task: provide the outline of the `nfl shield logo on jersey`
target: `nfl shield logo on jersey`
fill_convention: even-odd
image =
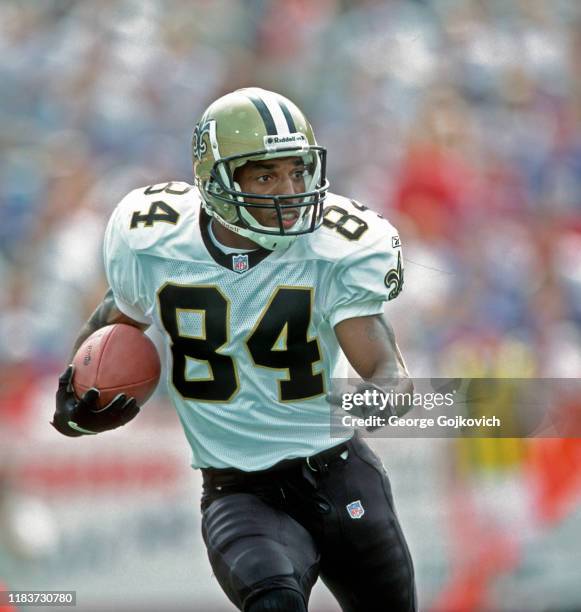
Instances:
[[[232,259],[232,267],[235,272],[239,273],[243,273],[249,269],[249,260],[248,255],[244,254],[234,255]]]
[[[360,500],[356,500],[348,504],[346,507],[349,514],[352,519],[360,519],[364,515],[365,511]]]

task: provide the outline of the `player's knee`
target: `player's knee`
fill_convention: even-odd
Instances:
[[[275,580],[284,587],[297,588],[294,568],[283,547],[275,542],[261,542],[257,545],[246,549],[233,559],[230,566],[231,581],[238,588],[243,588],[248,585],[256,585]]]
[[[247,549],[237,557],[231,566],[231,584],[240,595],[246,612],[306,612],[305,598],[313,585],[308,581],[314,577],[308,573],[300,572],[294,567],[283,546],[276,542],[270,541]],[[304,574],[303,579],[299,581],[299,576]]]
[[[245,612],[308,612],[303,598],[299,592],[289,589],[273,589],[262,593],[252,600],[245,608]]]

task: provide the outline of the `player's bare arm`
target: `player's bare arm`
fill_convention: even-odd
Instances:
[[[340,345],[350,363],[357,373],[365,380],[383,388],[389,380],[389,385],[395,385],[397,392],[406,393],[413,393],[413,383],[409,376],[405,362],[397,345],[393,329],[383,314],[343,320],[335,326],[335,332]],[[398,406],[398,414],[407,411],[404,406]]]
[[[120,323],[131,325],[143,330],[148,329],[148,325],[134,320],[119,310],[115,303],[112,290],[109,288],[102,301],[96,308],[87,321],[81,329],[74,343],[71,358],[81,345],[92,333],[101,328],[108,325]]]
[[[393,330],[383,315],[370,316],[347,319],[337,324],[335,328],[335,332],[343,351],[351,364],[358,374],[366,380],[375,380],[399,378],[409,378],[406,366],[396,342]]]

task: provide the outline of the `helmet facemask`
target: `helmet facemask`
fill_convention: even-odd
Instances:
[[[328,188],[326,177],[326,149],[318,146],[306,146],[299,149],[292,147],[279,149],[274,153],[264,150],[230,156],[216,161],[210,174],[211,179],[201,186],[204,198],[213,203],[222,214],[213,216],[230,230],[249,238],[261,246],[272,250],[287,247],[297,236],[314,232],[323,222],[323,208]],[[234,179],[235,171],[249,161],[259,161],[295,156],[303,159],[306,171],[304,192],[291,194],[260,194],[242,191],[240,186]],[[252,214],[252,209],[275,209],[278,219],[277,226],[264,226]],[[299,217],[290,229],[284,227],[282,216],[287,209],[298,209]]]

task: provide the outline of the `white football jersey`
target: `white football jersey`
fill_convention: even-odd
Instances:
[[[330,193],[326,202],[324,225],[315,232],[298,237],[287,250],[225,254],[213,242],[208,232],[209,218],[202,208],[197,188],[177,182],[137,189],[128,194],[115,209],[107,228],[104,247],[105,269],[119,309],[135,320],[159,327],[167,342],[169,392],[192,449],[194,467],[233,467],[248,471],[263,470],[284,459],[309,456],[342,442],[330,432],[330,407],[325,397],[331,378],[347,378],[347,365],[332,328],[343,319],[382,313],[385,301],[398,295],[403,281],[401,250],[396,230],[377,214],[348,199]]]

